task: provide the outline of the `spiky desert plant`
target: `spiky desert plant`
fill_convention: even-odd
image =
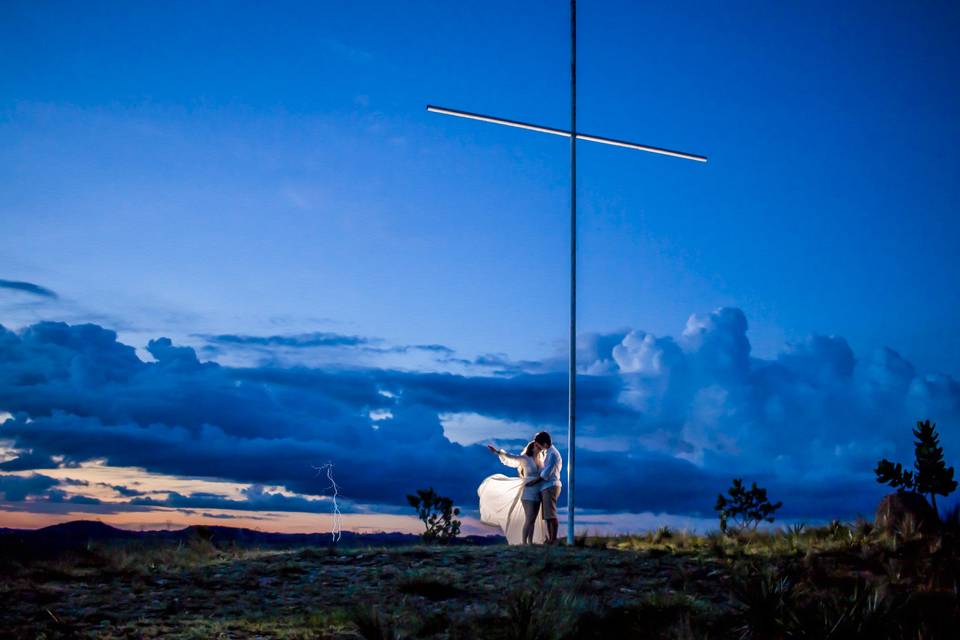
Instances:
[[[786,576],[780,575],[774,568],[746,565],[731,576],[730,588],[741,617],[740,637],[744,639],[785,638],[798,626],[796,597],[794,583]]]

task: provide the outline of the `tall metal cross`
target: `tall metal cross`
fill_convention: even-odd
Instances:
[[[577,132],[576,124],[576,0],[570,0],[570,78],[571,118],[570,129],[566,130],[427,104],[427,110],[431,112],[471,119],[530,130],[570,138],[570,301],[568,375],[568,445],[566,465],[567,471],[567,542],[572,545],[574,541],[574,524],[575,502],[574,481],[576,410],[576,256],[577,245],[576,164],[576,141],[580,140],[605,144],[701,162],[707,162],[706,156]]]

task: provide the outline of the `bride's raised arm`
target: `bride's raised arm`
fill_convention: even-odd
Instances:
[[[489,444],[486,447],[492,452],[498,456],[503,465],[513,468],[521,468],[521,456],[508,453],[502,448],[498,449]]]

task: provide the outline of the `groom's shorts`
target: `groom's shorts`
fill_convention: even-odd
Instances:
[[[541,491],[542,507],[542,517],[544,520],[553,519],[558,519],[557,508],[558,499],[562,487],[554,486]]]

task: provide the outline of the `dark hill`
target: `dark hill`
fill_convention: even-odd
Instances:
[[[199,539],[206,540],[216,545],[235,545],[245,547],[290,548],[305,546],[316,547],[364,547],[368,546],[387,547],[415,544],[420,539],[416,535],[393,532],[363,534],[345,531],[337,544],[333,542],[329,533],[282,533],[221,526],[190,526],[177,530],[165,530],[131,531],[117,528],[98,521],[81,520],[53,525],[36,530],[16,529],[0,529],[0,555],[10,559],[21,559],[53,556],[66,551],[78,551],[93,543],[128,544],[132,543],[149,544],[184,543]],[[499,536],[465,536],[455,543],[462,545],[486,545],[503,543],[504,539]]]

